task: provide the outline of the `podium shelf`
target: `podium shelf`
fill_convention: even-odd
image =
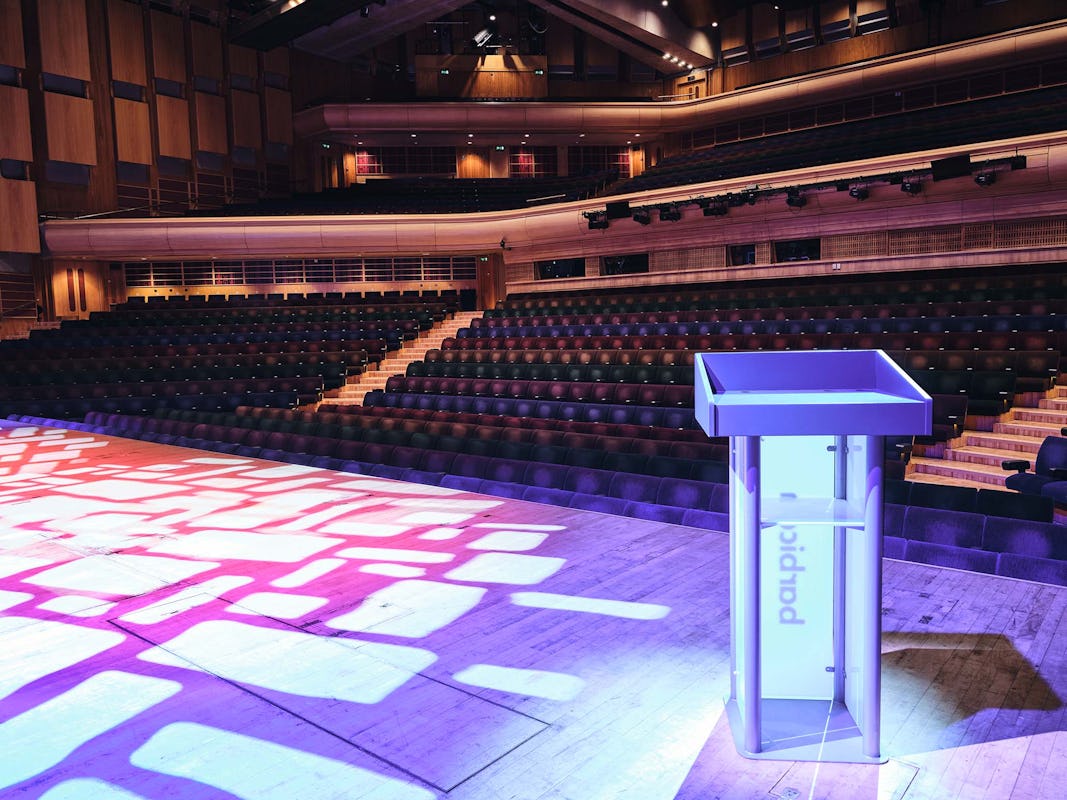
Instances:
[[[761,525],[802,525],[831,524],[842,527],[862,527],[865,522],[864,510],[844,499],[820,497],[797,497],[785,495],[777,497],[761,497]]]

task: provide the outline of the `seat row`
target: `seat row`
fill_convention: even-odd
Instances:
[[[1016,376],[1015,392],[1045,392],[1053,387],[1060,372],[1061,352],[1053,350],[1032,351],[1012,350],[982,351],[965,350],[914,350],[910,351],[887,351],[887,355],[907,370],[933,370],[947,372],[971,371],[976,372],[1010,372]]]
[[[719,351],[843,349],[880,349],[888,351],[919,350],[1023,350],[1030,351],[1053,350],[1063,353],[1067,352],[1067,331],[1009,331],[1005,332],[944,332],[881,334],[765,334],[608,336],[505,336],[462,338],[447,337],[442,342],[440,350],[599,350],[710,350]]]
[[[490,329],[513,326],[576,325],[700,322],[707,321],[795,321],[812,319],[936,318],[966,316],[1046,315],[1067,313],[1067,298],[1040,300],[985,301],[916,303],[910,302],[863,304],[818,304],[735,308],[709,298],[657,310],[592,312],[586,309],[567,311],[562,309],[546,315],[514,315],[501,308],[485,311],[483,317],[471,320],[471,328]]]
[[[676,407],[692,410],[694,395],[693,385],[673,384],[596,383],[585,381],[519,380],[478,378],[421,377],[392,376],[387,380],[385,391],[392,393],[413,393],[492,397],[536,400],[541,399],[581,403]]]
[[[167,369],[153,367],[137,368],[111,366],[91,368],[65,368],[48,369],[47,365],[38,365],[38,369],[19,372],[5,370],[0,373],[4,381],[0,387],[0,400],[10,396],[12,392],[24,387],[55,387],[69,384],[84,385],[96,384],[111,385],[238,380],[316,378],[320,380],[324,390],[339,388],[345,384],[347,375],[353,370],[344,364],[308,363],[275,363],[244,364],[243,365],[211,364],[171,367]]]
[[[464,395],[430,394],[373,390],[364,397],[364,405],[372,407],[383,406],[404,409],[417,409],[542,418],[681,429],[698,429],[692,407],[669,407],[591,403],[504,397],[480,397]]]
[[[128,336],[132,330],[143,336],[218,335],[274,333],[308,333],[339,332],[352,334],[351,338],[389,338],[396,335],[406,338],[414,338],[420,330],[427,329],[412,321],[394,322],[288,322],[235,323],[204,325],[169,325],[151,324],[131,326],[106,324],[88,325],[70,325],[65,322],[60,328],[35,330],[31,332],[39,339],[54,340],[68,339],[84,335],[93,336]]]
[[[126,397],[157,398],[171,398],[183,396],[285,392],[295,392],[303,401],[312,402],[322,398],[323,382],[321,377],[312,377],[162,381],[103,384],[74,384],[43,386],[0,387],[3,407],[17,406],[4,414],[16,413],[20,404],[61,400],[121,398]]]
[[[357,342],[337,341],[280,341],[256,343],[214,343],[179,345],[141,345],[119,346],[113,345],[97,347],[78,345],[66,347],[36,346],[25,346],[27,339],[0,341],[0,355],[4,365],[16,363],[26,365],[44,363],[66,358],[82,360],[137,358],[206,358],[216,356],[258,356],[268,357],[279,354],[306,356],[339,357],[347,363],[354,364],[381,361],[386,351],[386,341],[379,339],[364,339]]]
[[[718,283],[682,286],[671,292],[626,290],[593,295],[586,289],[567,292],[512,294],[495,309],[506,316],[524,312],[585,313],[673,310],[713,303],[736,308],[797,305],[830,306],[955,302],[1020,301],[1067,298],[1067,286],[1063,265],[1050,265],[1047,270],[1022,273],[1016,270],[982,269],[981,274],[954,272],[947,277],[934,273],[912,275],[905,278],[867,280],[862,276],[849,276],[847,283],[838,278],[811,281],[761,282],[758,288]]]
[[[904,506],[912,505],[951,511],[957,511],[1051,523],[1054,519],[1054,504],[1052,499],[989,487],[980,488],[902,480],[886,480],[884,487],[884,502]]]
[[[1060,524],[917,506],[904,506],[887,503],[885,507],[883,552],[886,557],[903,559],[947,567],[1067,586],[1067,528]]]
[[[10,415],[25,415],[53,420],[81,420],[93,412],[139,415],[152,414],[160,410],[201,410],[207,412],[231,411],[241,405],[252,405],[263,407],[275,406],[283,408],[293,408],[300,399],[295,391],[255,392],[238,393],[226,392],[215,394],[181,395],[172,397],[153,396],[147,397],[137,396],[0,402],[0,417]]]
[[[1016,392],[1017,377],[1014,373],[997,371],[977,371],[907,370],[907,374],[927,393],[933,395],[965,395],[968,399],[968,414],[996,416],[1007,412],[1013,405]]]
[[[127,348],[148,346],[165,347],[184,347],[196,345],[218,345],[256,343],[288,343],[340,342],[345,344],[344,349],[370,349],[365,342],[384,339],[388,350],[400,349],[401,337],[397,332],[360,333],[352,331],[292,331],[216,334],[202,333],[189,333],[173,335],[147,335],[137,334],[108,336],[90,335],[66,335],[62,337],[36,338],[31,335],[41,332],[34,330],[26,340],[5,340],[0,348],[0,353],[6,353],[9,347],[13,350],[23,349],[31,351],[38,347],[51,349],[60,348],[99,348],[112,347]]]
[[[695,369],[691,366],[650,366],[638,364],[619,365],[544,363],[448,363],[432,361],[423,361],[410,363],[406,370],[406,377],[441,377],[568,382],[578,381],[644,384],[694,384]]]
[[[703,321],[695,322],[505,326],[490,329],[462,327],[457,333],[457,338],[475,338],[488,331],[499,337],[640,336],[660,335],[673,336],[707,335],[812,334],[871,334],[964,332],[1067,331],[1067,314],[1011,315],[948,317],[919,317],[840,319]]]
[[[262,423],[270,421],[232,415],[220,424],[198,423],[191,429],[185,423],[170,419],[145,424],[158,433],[177,434],[244,445],[349,458],[348,451],[320,440],[326,440],[440,451],[514,460],[581,466],[598,469],[701,480],[725,480],[727,446],[720,443],[678,442],[648,438],[629,439],[556,430],[467,425],[460,423],[405,420],[395,427],[385,429],[373,418],[349,418],[340,424],[320,422],[291,422],[268,429]],[[90,415],[94,420],[103,415]]]
[[[314,423],[345,425],[354,417],[374,419],[374,425],[390,430],[413,420],[440,423],[456,423],[472,426],[485,426],[586,434],[605,437],[621,437],[629,439],[653,439],[663,443],[685,442],[726,444],[726,439],[721,437],[709,438],[701,429],[684,429],[528,416],[509,416],[494,414],[380,406],[350,405],[334,404],[313,411],[293,409],[238,407],[234,412],[238,417],[247,416],[262,420],[257,424],[265,429],[285,430],[282,425],[303,425]],[[221,420],[197,412],[195,420],[215,424],[222,424]],[[178,416],[188,422],[195,417]],[[295,427],[291,432],[308,432]],[[194,412],[169,412],[181,415]]]
[[[620,349],[616,350],[604,349],[500,349],[492,350],[454,350],[429,349],[423,357],[426,363],[463,364],[484,364],[493,363],[516,364],[596,364],[609,366],[620,365],[680,366],[692,369],[695,363],[695,350],[679,349]]]
[[[447,305],[457,303],[459,298],[458,289],[441,290],[366,292],[353,291],[341,292],[297,292],[261,294],[161,295],[144,296],[136,295],[128,297],[118,308],[138,309],[148,307],[161,310],[194,306],[230,306],[242,308],[279,308],[338,304],[343,303],[347,306],[362,304],[409,304],[417,299],[431,302],[440,301]]]
[[[373,322],[411,320],[423,322],[444,319],[446,308],[442,305],[417,304],[410,306],[393,306],[384,308],[339,306],[283,309],[260,309],[228,308],[191,310],[163,308],[147,310],[116,310],[91,312],[87,322],[79,320],[79,326],[91,327],[96,324],[135,327],[160,324],[186,326],[193,325],[343,322]]]

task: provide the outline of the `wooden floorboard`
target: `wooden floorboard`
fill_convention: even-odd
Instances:
[[[744,759],[737,754],[722,703],[729,690],[728,536],[719,533],[99,436],[0,424],[0,797],[54,800],[356,799],[391,800],[691,800],[763,798],[869,800],[1032,800],[1062,797],[1067,780],[1067,589],[886,559],[883,586],[883,766]]]

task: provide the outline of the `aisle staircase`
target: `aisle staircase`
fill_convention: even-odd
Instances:
[[[459,329],[470,326],[472,319],[482,317],[481,313],[460,312],[452,318],[436,323],[430,330],[421,332],[416,339],[404,342],[400,349],[390,353],[379,364],[360,375],[352,377],[342,388],[330,392],[320,403],[320,407],[335,404],[362,404],[364,398],[367,393],[376,389],[384,389],[388,378],[393,375],[404,374],[409,363],[423,360],[426,352],[432,349],[439,348],[444,339],[455,336]]]
[[[1014,407],[997,421],[990,432],[965,431],[960,438],[949,443],[941,459],[914,455],[909,466],[913,468],[908,478],[914,480],[938,480],[964,485],[1002,488],[1007,474],[1001,467],[1002,461],[1024,459],[1032,463],[1043,440],[1050,435],[1059,435],[1062,427],[1067,426],[1067,384],[1054,387],[1041,401],[1038,408]]]

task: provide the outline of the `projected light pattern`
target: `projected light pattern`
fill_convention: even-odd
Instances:
[[[508,616],[565,615],[572,629],[593,631],[609,615],[621,625],[646,625],[670,613],[665,605],[559,592],[567,561],[559,555],[564,526],[506,519],[505,502],[439,487],[421,486],[83,434],[0,421],[0,796],[60,800],[160,798],[361,798],[423,800],[451,789],[548,728],[537,712],[574,700],[586,686],[580,665],[560,664],[551,653],[522,652],[518,663],[477,623],[478,609],[505,605]]]

